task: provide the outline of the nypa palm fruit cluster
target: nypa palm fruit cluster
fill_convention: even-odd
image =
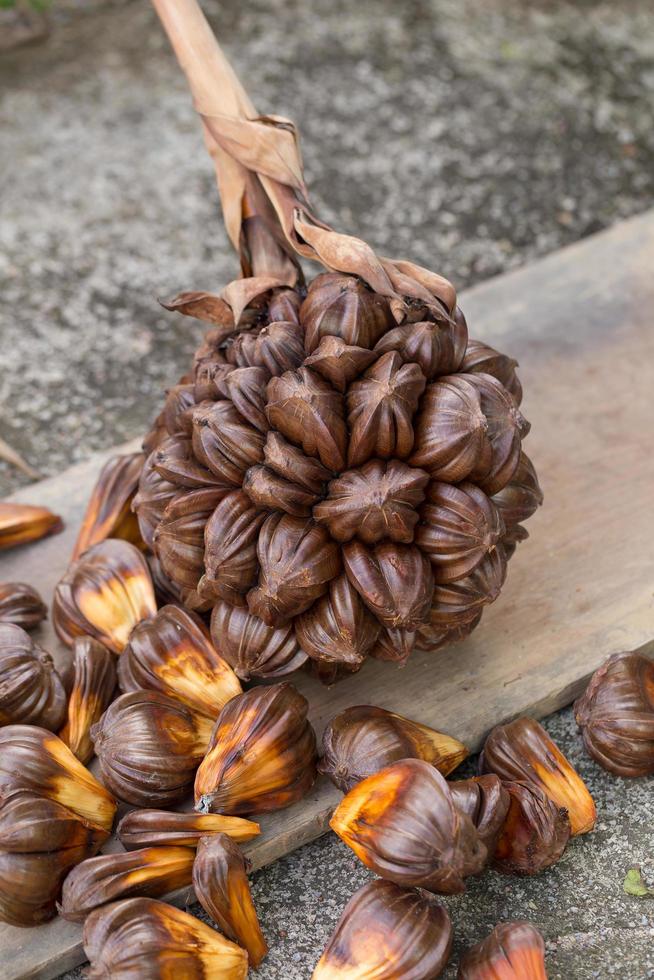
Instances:
[[[171,390],[145,445],[148,453],[135,502],[141,534],[155,555],[159,585],[191,609],[210,613],[214,642],[242,678],[278,676],[296,669],[309,657],[324,680],[358,669],[368,656],[403,663],[414,647],[434,649],[467,635],[479,622],[484,606],[496,599],[505,580],[507,560],[526,533],[522,525],[542,500],[535,472],[521,445],[530,428],[520,411],[521,389],[512,359],[471,338],[451,283],[414,263],[379,258],[365,242],[335,232],[310,212],[294,126],[284,118],[259,116],[220,54],[201,65],[172,22],[167,28],[189,80],[217,171],[227,228],[241,257],[242,277],[217,294],[184,291],[165,306],[211,323],[190,369]],[[320,262],[326,270],[305,284],[299,256]]]

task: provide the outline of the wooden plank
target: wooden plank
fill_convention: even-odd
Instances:
[[[466,643],[435,654],[415,654],[403,670],[371,661],[358,675],[328,690],[302,674],[296,684],[310,699],[312,720],[319,732],[334,713],[348,705],[365,702],[377,703],[454,734],[475,750],[492,725],[525,712],[540,717],[571,701],[592,671],[613,651],[638,648],[654,653],[653,514],[654,461],[651,400],[654,389],[654,332],[650,323],[654,297],[654,212],[650,212],[520,270],[480,285],[461,298],[473,334],[519,358],[526,395],[523,410],[534,426],[526,444],[542,480],[547,503],[529,523],[531,538],[517,549],[501,599],[485,613],[481,626]],[[97,457],[56,477],[21,491],[14,499],[48,505],[63,515],[67,523],[66,533],[0,558],[2,578],[32,581],[48,597],[65,567],[89,491],[104,457]],[[4,978],[50,977],[83,960],[79,927],[59,920],[31,931],[0,927]],[[265,833],[247,848],[256,869],[323,833],[338,793],[322,781],[306,799],[289,810],[261,820]],[[41,641],[53,649],[54,638],[46,626]],[[174,897],[180,903],[189,895],[185,892]]]

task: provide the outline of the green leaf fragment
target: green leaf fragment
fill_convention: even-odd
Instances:
[[[623,890],[626,894],[637,897],[654,897],[654,889],[648,888],[643,879],[639,867],[632,867],[627,873],[623,883]]]

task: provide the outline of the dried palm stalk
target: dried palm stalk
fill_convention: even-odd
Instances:
[[[416,643],[431,650],[467,635],[479,621],[484,607],[499,595],[509,555],[526,532],[513,526],[541,501],[537,482],[526,488],[524,474],[534,472],[521,447],[529,426],[519,410],[521,391],[513,360],[470,339],[452,284],[415,263],[378,256],[364,241],[335,231],[318,218],[309,205],[296,129],[286,118],[258,115],[226,60],[195,0],[152,0],[187,76],[215,167],[228,234],[240,257],[242,277],[216,293],[186,291],[164,306],[212,324],[190,370],[172,390],[146,441],[148,456],[134,504],[144,540],[152,547],[161,569],[189,608],[214,612],[212,636],[220,652],[243,678],[275,676],[294,670],[309,657],[324,680],[358,669],[368,655],[403,663]],[[313,259],[326,269],[306,287],[298,259]]]

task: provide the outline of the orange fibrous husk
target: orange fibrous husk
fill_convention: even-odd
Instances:
[[[405,887],[421,887],[441,894],[455,894],[465,891],[464,879],[469,875],[478,873],[486,862],[487,850],[470,818],[456,807],[446,781],[435,768],[422,760],[404,759],[385,768],[355,785],[339,803],[329,825],[368,868],[385,878]]]
[[[545,947],[543,939],[537,929],[528,922],[511,921],[498,924],[491,934],[467,952],[461,960],[457,976],[459,980],[521,980],[547,980],[545,961]]]
[[[124,847],[128,850],[147,846],[174,845],[195,847],[201,838],[219,834],[225,834],[237,842],[242,843],[252,839],[260,834],[260,827],[258,823],[243,818],[218,814],[201,814],[190,812],[177,812],[149,809],[133,810],[126,814],[118,825],[117,834]]]
[[[145,458],[143,452],[114,456],[103,466],[88,503],[87,507],[73,551],[72,560],[76,559],[91,546],[108,538],[118,538],[126,540],[142,548],[143,543],[139,530],[137,519],[131,508],[132,501],[136,491]]]
[[[203,908],[227,937],[238,943],[247,950],[250,966],[256,970],[269,949],[261,930],[249,886],[246,860],[238,845],[226,835],[221,834],[199,840],[193,871],[193,884],[195,893]]]
[[[196,809],[202,812],[218,812],[235,815],[266,812],[283,808],[302,798],[312,785],[316,776],[316,741],[313,729],[307,719],[308,702],[289,684],[278,684],[273,686],[255,688],[231,700],[218,717],[207,753],[197,771],[195,782]]]
[[[199,618],[177,606],[169,605],[159,610],[153,618],[145,620],[136,626],[119,660],[118,673],[121,690],[128,691],[143,689],[158,690],[180,700],[193,710],[215,720],[225,704],[242,690],[239,680],[229,664],[218,654],[203,623]]]
[[[68,699],[67,720],[58,735],[83,764],[88,763],[95,753],[90,735],[91,727],[98,721],[112,700],[116,686],[116,672],[114,655],[100,643],[89,637],[78,637],[73,644],[73,685]]]
[[[480,761],[481,772],[494,772],[503,779],[529,782],[540,788],[558,807],[567,810],[573,835],[582,834],[593,829],[596,819],[596,807],[591,795],[582,779],[539,723],[531,718],[523,717],[503,726],[498,726],[488,735]]]
[[[0,550],[8,549],[18,545],[38,540],[48,535],[57,533],[63,529],[63,523],[60,517],[44,507],[6,502],[0,502]]]
[[[152,581],[146,561],[141,552],[129,542],[117,539],[108,539],[90,547],[77,561],[72,563],[56,587],[53,602],[53,624],[60,640],[70,646],[76,636],[91,635],[117,654],[121,652],[135,626],[156,613],[156,603]]]
[[[61,739],[44,729],[29,725],[8,725],[0,729],[0,793],[9,794],[18,790],[27,790],[58,802],[91,824],[108,831],[112,828],[117,803],[109,792],[75,756]]]
[[[84,949],[90,961],[88,977],[97,979],[118,976],[135,980],[148,976],[169,977],[204,977],[214,980],[244,980],[247,974],[247,955],[245,951],[193,916],[162,902],[146,898],[132,898],[112,903],[93,911],[86,920],[83,937]]]
[[[345,793],[359,781],[393,763],[406,758],[419,758],[433,765],[446,777],[469,755],[466,747],[455,738],[376,706],[362,705],[346,709],[330,721],[323,735],[323,755],[318,770],[325,774]]]

